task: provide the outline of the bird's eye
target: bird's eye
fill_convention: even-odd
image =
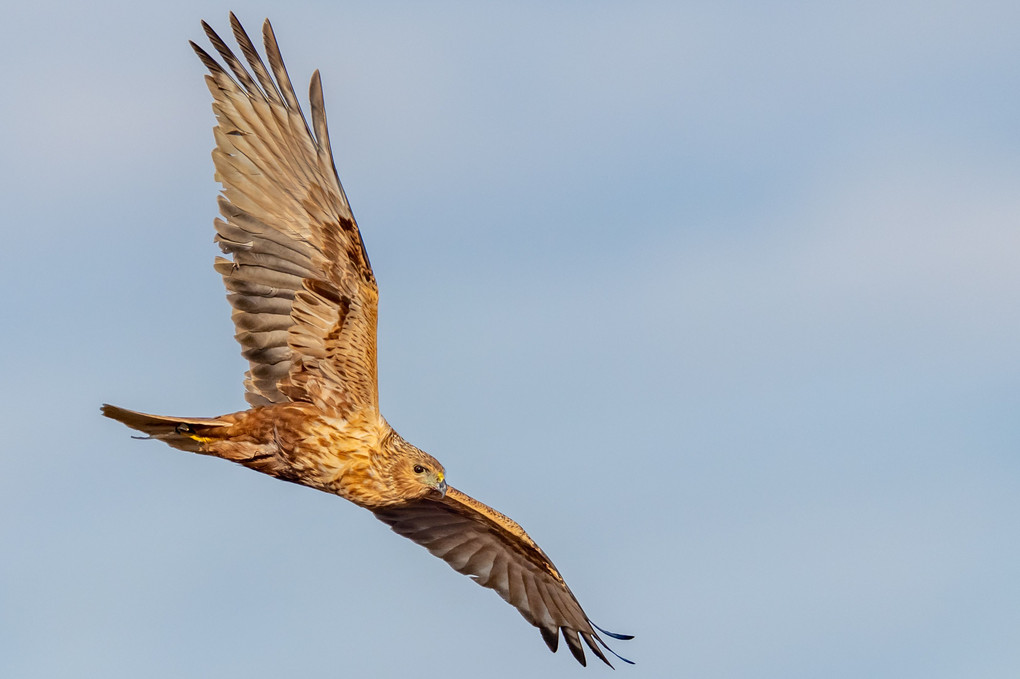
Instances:
[[[420,474],[424,472],[425,470],[424,466],[419,465],[415,465],[413,469],[416,474]]]

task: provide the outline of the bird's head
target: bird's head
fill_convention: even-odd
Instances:
[[[415,499],[427,496],[430,492],[436,492],[445,497],[447,487],[444,468],[436,459],[420,450],[415,449],[412,454],[401,456],[393,470],[393,482],[403,496],[409,499]]]

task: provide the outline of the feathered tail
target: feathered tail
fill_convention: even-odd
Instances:
[[[129,410],[104,403],[101,410],[103,415],[120,422],[131,428],[146,434],[148,436],[138,438],[151,438],[160,440],[175,448],[190,452],[201,453],[208,452],[204,444],[220,438],[217,434],[226,434],[223,430],[231,425],[231,421],[221,418],[190,418],[159,416]]]

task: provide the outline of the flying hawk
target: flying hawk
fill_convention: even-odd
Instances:
[[[515,521],[447,484],[445,469],[435,458],[402,439],[390,426],[378,410],[376,343],[378,288],[363,241],[335,169],[329,141],[319,73],[315,71],[310,82],[311,128],[303,115],[269,21],[262,25],[268,68],[233,13],[229,20],[247,67],[205,21],[203,27],[226,69],[194,42],[190,43],[210,74],[206,76],[216,118],[215,177],[222,185],[215,239],[228,258],[217,257],[214,268],[223,276],[242,353],[251,365],[243,380],[250,409],[213,418],[159,417],[104,404],[103,414],[178,449],[223,458],[275,477],[340,496],[367,509],[401,535],[415,541],[482,586],[493,589],[539,631],[552,652],[557,650],[560,633],[579,664],[587,663],[581,639],[601,661],[611,665],[599,645],[612,653],[597,632],[616,639],[633,638],[599,629],[590,620],[550,559]]]

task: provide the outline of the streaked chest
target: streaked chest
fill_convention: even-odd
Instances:
[[[357,502],[363,491],[369,491],[380,483],[379,458],[382,454],[382,442],[390,430],[382,417],[352,417],[346,420],[321,417],[306,423],[297,431],[292,432],[292,439],[284,444],[282,452],[293,471],[303,483]]]

